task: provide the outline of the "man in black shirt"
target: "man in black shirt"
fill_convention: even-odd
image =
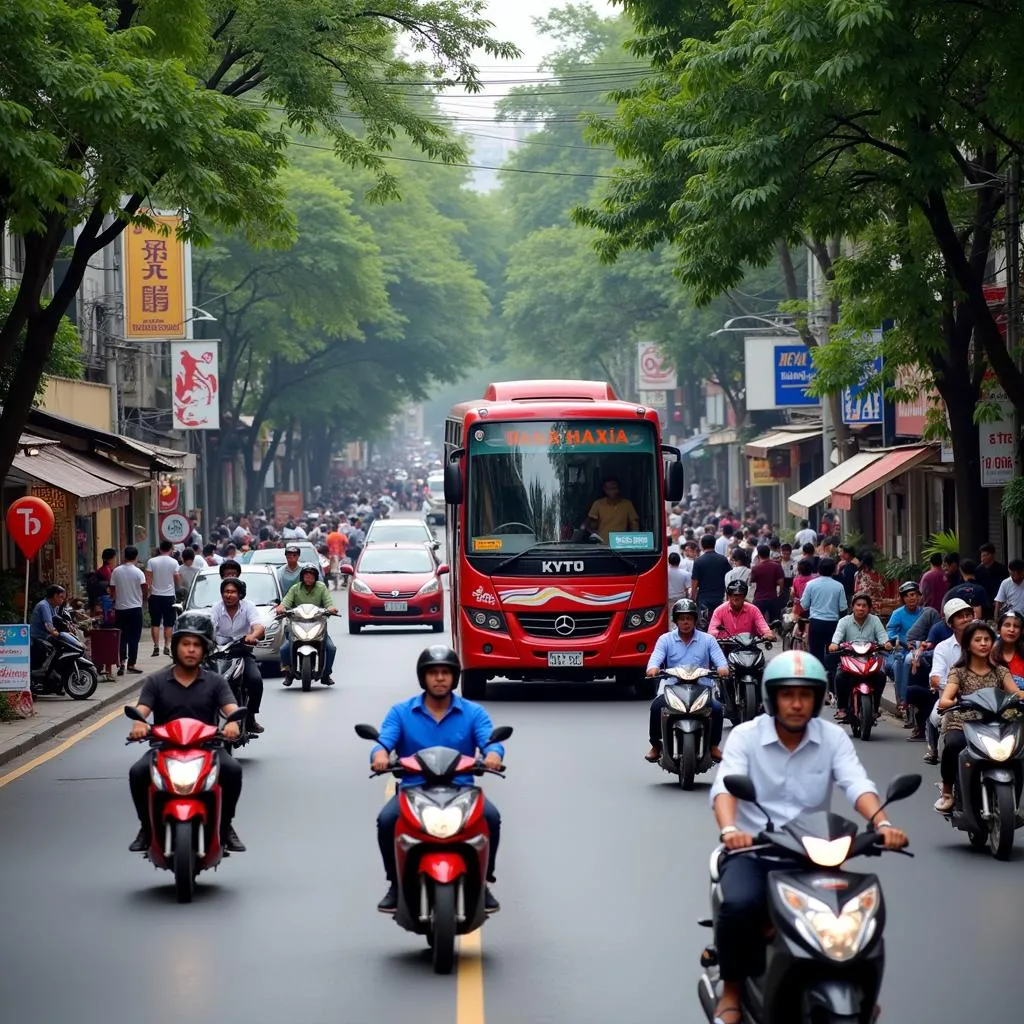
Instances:
[[[228,716],[238,708],[228,682],[223,677],[203,667],[203,660],[214,645],[213,622],[206,616],[196,611],[180,615],[174,627],[171,640],[172,665],[147,677],[136,708],[143,717],[153,716],[153,725],[162,725],[179,718],[192,718],[210,725],[218,725],[218,711]],[[219,779],[222,795],[221,840],[226,850],[243,853],[246,848],[231,825],[242,787],[242,769],[236,760],[222,751],[218,751]],[[150,846],[150,821],[148,799],[153,752],[149,751],[131,767],[129,774],[130,789],[141,826],[138,835],[129,848],[133,852],[144,852]],[[143,739],[151,727],[143,722],[133,722],[130,739]],[[224,726],[224,736],[229,740],[239,738],[239,725],[232,722]]]
[[[959,598],[967,602],[973,609],[976,618],[982,618],[991,602],[991,598],[983,587],[975,581],[974,575],[976,566],[972,560],[964,559],[959,566],[959,572],[962,582],[951,587],[943,597],[943,606],[952,599]]]
[[[996,560],[996,550],[994,544],[987,542],[979,548],[980,562],[975,568],[974,581],[984,588],[990,602],[985,611],[987,617],[992,611],[992,604],[1001,584],[1009,575],[1007,567]]]
[[[691,577],[691,599],[708,609],[708,615],[725,601],[725,577],[732,567],[728,559],[715,551],[715,537],[705,534],[701,539],[702,554],[694,561]],[[700,621],[708,621],[702,616]]]

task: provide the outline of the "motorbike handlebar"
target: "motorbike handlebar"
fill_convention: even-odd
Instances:
[[[506,769],[504,765],[498,770],[486,767],[482,762],[478,762],[473,766],[456,774],[462,775],[466,774],[475,775],[492,774],[504,779]],[[395,765],[381,771],[372,770],[368,777],[372,779],[385,775],[393,775],[396,779],[408,774],[420,774],[412,771],[400,765]]]

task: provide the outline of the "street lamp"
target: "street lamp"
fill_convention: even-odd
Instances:
[[[747,314],[727,320],[723,327],[710,333],[712,337],[729,332],[756,333],[754,332],[784,331],[796,336],[800,336],[800,332],[790,324],[752,314]],[[753,320],[765,325],[764,327],[756,327],[750,328],[732,326],[741,320]]]

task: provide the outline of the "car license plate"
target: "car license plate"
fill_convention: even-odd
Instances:
[[[583,652],[559,652],[548,652],[547,657],[547,662],[549,667],[583,667]]]
[[[408,612],[408,601],[385,601],[384,607],[386,612]]]

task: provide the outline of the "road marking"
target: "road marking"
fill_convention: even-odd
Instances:
[[[55,758],[73,746],[124,714],[120,707],[106,715],[96,722],[78,732],[51,750],[34,758],[30,761],[5,775],[0,776],[0,789],[15,781],[34,769]]]
[[[484,988],[481,933],[479,929],[459,937],[456,1003],[456,1024],[485,1024]]]

